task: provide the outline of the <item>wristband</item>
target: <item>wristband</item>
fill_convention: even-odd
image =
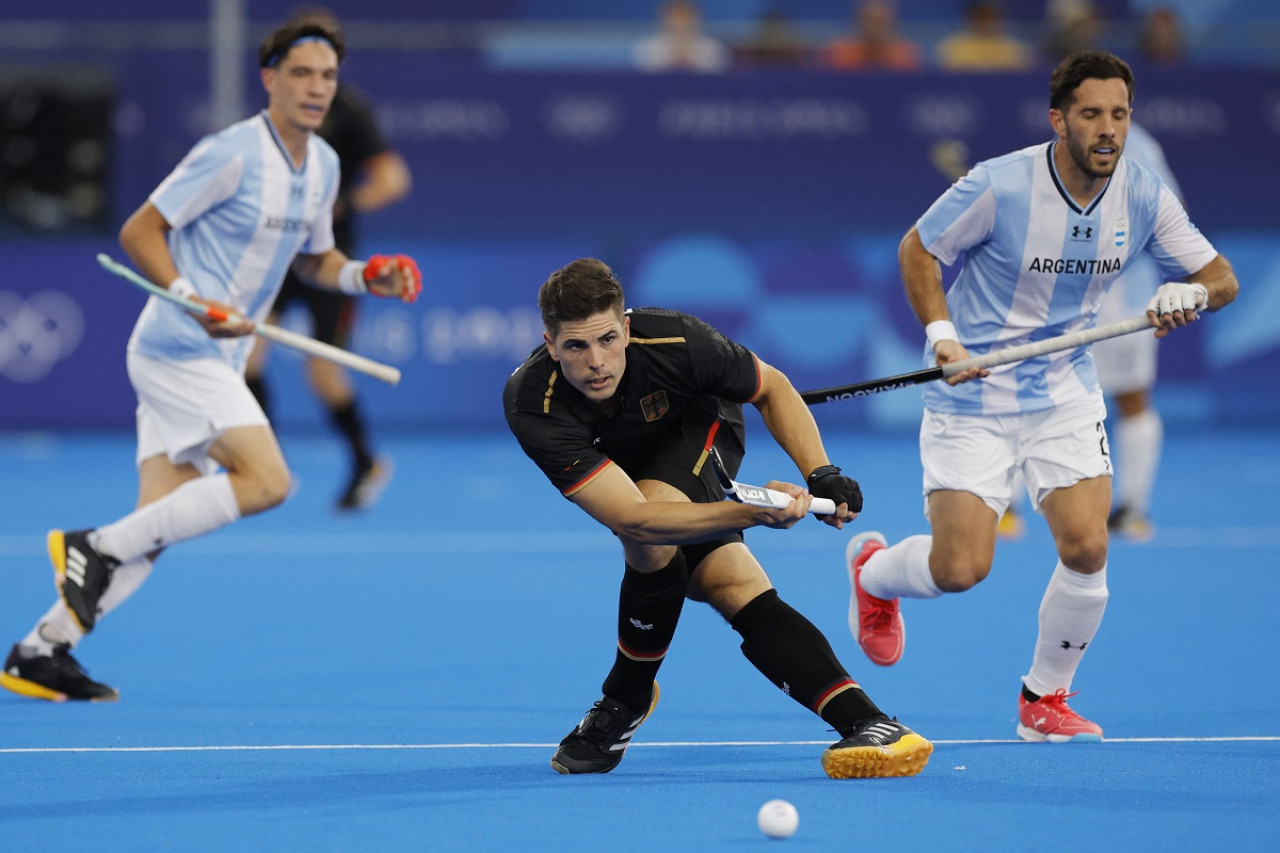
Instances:
[[[948,320],[937,320],[926,325],[925,331],[930,350],[934,350],[939,342],[943,340],[950,340],[959,341],[957,330],[953,323]]]
[[[806,483],[811,485],[817,480],[823,477],[833,474],[840,474],[842,469],[837,466],[828,464],[816,468],[810,473],[806,479]]]
[[[340,269],[338,277],[338,287],[342,293],[350,295],[360,295],[368,292],[368,288],[364,277],[365,263],[354,260],[348,260]]]
[[[168,284],[167,288],[170,293],[188,300],[199,297],[199,293],[188,279],[182,276],[180,276]]]

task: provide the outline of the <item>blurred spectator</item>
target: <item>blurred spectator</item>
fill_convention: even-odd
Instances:
[[[808,64],[810,53],[809,47],[797,32],[791,19],[784,13],[776,9],[771,9],[764,14],[750,39],[738,48],[738,57],[740,64],[750,67],[801,67]]]
[[[1049,0],[1046,6],[1047,33],[1043,46],[1044,56],[1055,64],[1070,54],[1085,50],[1101,49],[1102,20],[1094,0]]]
[[[923,64],[920,49],[916,44],[898,33],[896,10],[891,0],[863,0],[854,10],[851,21],[852,31],[828,43],[821,52],[820,61],[825,68],[846,71],[874,70],[908,72],[920,70]]]
[[[1151,7],[1139,27],[1137,49],[1139,56],[1147,62],[1164,65],[1175,65],[1185,60],[1186,48],[1180,19],[1173,7]]]
[[[1035,53],[1028,45],[1005,31],[1005,17],[1000,4],[991,0],[974,0],[966,7],[964,28],[940,41],[937,49],[939,65],[945,70],[958,71],[1001,71],[1024,70],[1032,65]]]
[[[634,52],[634,60],[637,67],[645,71],[684,71],[717,72],[727,68],[731,59],[730,51],[725,45],[704,33],[702,27],[702,14],[699,6],[691,0],[665,0],[658,9],[658,30],[638,43]]]

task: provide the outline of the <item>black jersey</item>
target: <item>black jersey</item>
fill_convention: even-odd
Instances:
[[[532,353],[507,381],[504,391],[504,407],[508,424],[524,451],[567,498],[576,492],[612,461],[635,479],[680,435],[705,432],[707,447],[724,428],[733,431],[740,447],[744,442],[741,403],[754,401],[760,390],[760,372],[756,356],[696,317],[670,310],[645,308],[629,310],[630,334],[625,370],[619,387],[620,403],[612,412],[591,401],[566,382],[544,344]]]

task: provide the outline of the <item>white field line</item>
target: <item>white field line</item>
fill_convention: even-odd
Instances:
[[[372,744],[306,744],[153,746],[117,747],[28,747],[0,748],[0,754],[118,753],[216,752],[324,751],[366,750],[523,749],[555,749],[556,743],[534,743],[509,742],[501,743]],[[681,741],[632,743],[631,748],[822,746],[830,745],[830,740],[803,740],[799,741]],[[1280,735],[1264,736],[1178,737],[1110,738],[1105,743],[1229,743],[1280,742]],[[1024,744],[1020,739],[939,739],[931,741],[936,745]]]

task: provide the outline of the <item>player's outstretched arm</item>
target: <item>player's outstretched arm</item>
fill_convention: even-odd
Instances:
[[[315,285],[349,294],[371,293],[377,296],[398,298],[405,302],[415,302],[421,290],[421,274],[415,261],[406,255],[374,255],[364,262],[352,260],[336,248],[319,255],[300,254],[294,260],[293,269],[302,279]]]
[[[710,503],[693,503],[686,501],[648,501],[628,475],[616,464],[609,464],[584,487],[570,497],[573,502],[620,538],[647,545],[679,545],[705,541],[754,526],[788,528],[805,516],[812,499],[808,492],[794,485],[775,483],[770,485],[797,498],[787,507],[779,509],[747,505],[729,501]]]
[[[786,375],[757,357],[761,380],[760,391],[752,402],[760,413],[766,426],[779,445],[790,457],[804,476],[813,496],[829,498],[837,505],[836,515],[819,517],[826,523],[841,530],[844,522],[854,520],[862,508],[862,494],[856,481],[843,475],[839,468],[831,464],[812,413]]]

